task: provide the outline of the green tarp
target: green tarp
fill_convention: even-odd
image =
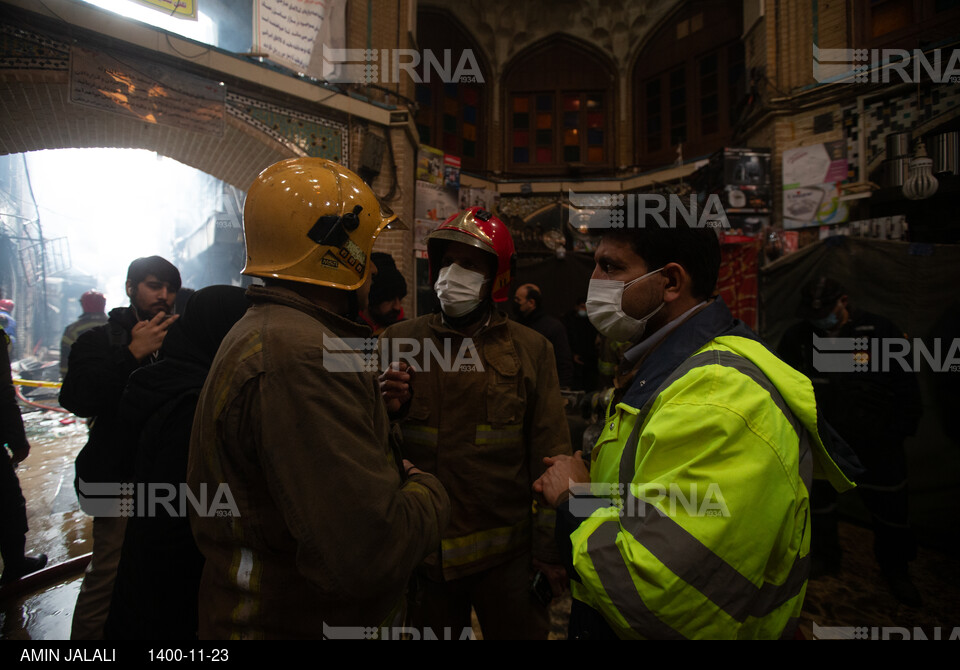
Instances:
[[[787,328],[794,322],[802,285],[822,274],[841,282],[853,306],[885,316],[898,325],[912,342],[919,337],[930,350],[936,337],[941,338],[942,361],[960,336],[955,327],[960,320],[960,246],[918,244],[833,236],[773,262],[760,269],[760,334],[775,349]],[[949,392],[960,387],[960,370],[935,372],[923,361],[918,372],[925,412],[916,435],[906,441],[912,523],[922,544],[960,551],[960,524],[957,520],[957,503],[960,492],[960,445],[955,438],[960,420],[960,402]],[[844,511],[866,519],[866,513],[854,496],[844,496]],[[955,324],[945,329],[943,323]]]

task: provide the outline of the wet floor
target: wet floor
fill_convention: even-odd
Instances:
[[[17,475],[26,501],[29,531],[26,536],[26,550],[28,554],[45,553],[48,557],[48,567],[62,564],[90,552],[92,548],[91,533],[93,519],[80,511],[73,483],[75,457],[87,440],[87,427],[73,415],[50,411],[24,410],[22,415],[31,447],[30,456],[17,467]],[[20,639],[69,640],[71,618],[81,579],[81,572],[71,575],[60,575],[56,581],[20,598],[0,602],[0,639]]]
[[[4,603],[0,612],[0,639],[19,640],[69,640],[73,612],[82,580],[82,573],[76,575],[67,581],[50,584],[37,592],[8,603]]]

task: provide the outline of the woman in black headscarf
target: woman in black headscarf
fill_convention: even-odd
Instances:
[[[190,296],[182,317],[169,328],[161,350],[161,361],[132,373],[120,406],[120,428],[131,448],[126,455],[130,460],[137,484],[134,495],[135,513],[128,523],[105,632],[107,639],[196,639],[198,588],[204,560],[194,542],[186,512],[193,503],[184,494],[191,429],[198,398],[221,341],[249,307],[242,287],[214,286],[201,289]],[[191,492],[196,500],[202,499],[201,492]],[[208,506],[215,492],[207,491]],[[168,503],[157,503],[173,494]]]

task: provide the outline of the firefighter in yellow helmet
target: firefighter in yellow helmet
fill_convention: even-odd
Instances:
[[[217,509],[190,511],[193,531],[205,561],[200,597],[200,637],[205,638],[309,638],[349,636],[399,624],[406,585],[413,568],[437,545],[448,516],[448,499],[438,479],[399,459],[388,438],[389,424],[374,375],[359,346],[371,332],[353,320],[365,303],[371,273],[370,254],[377,235],[396,219],[360,178],[344,167],[317,157],[284,160],[264,170],[250,187],[243,212],[247,259],[243,273],[264,279],[247,290],[252,306],[225,338],[214,361],[197,406],[188,471],[190,491],[218,502]]]

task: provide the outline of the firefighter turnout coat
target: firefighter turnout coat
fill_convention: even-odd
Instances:
[[[425,471],[437,475],[451,498],[451,521],[443,535],[438,568],[446,580],[472,575],[532,549],[534,558],[557,565],[560,561],[554,538],[554,511],[533,505],[532,483],[544,470],[543,457],[570,453],[569,433],[551,344],[542,336],[494,311],[488,323],[470,339],[445,325],[438,313],[389,326],[381,336],[380,351],[396,360],[401,352],[409,352],[416,369],[411,378],[412,399],[402,426],[405,457]]]

